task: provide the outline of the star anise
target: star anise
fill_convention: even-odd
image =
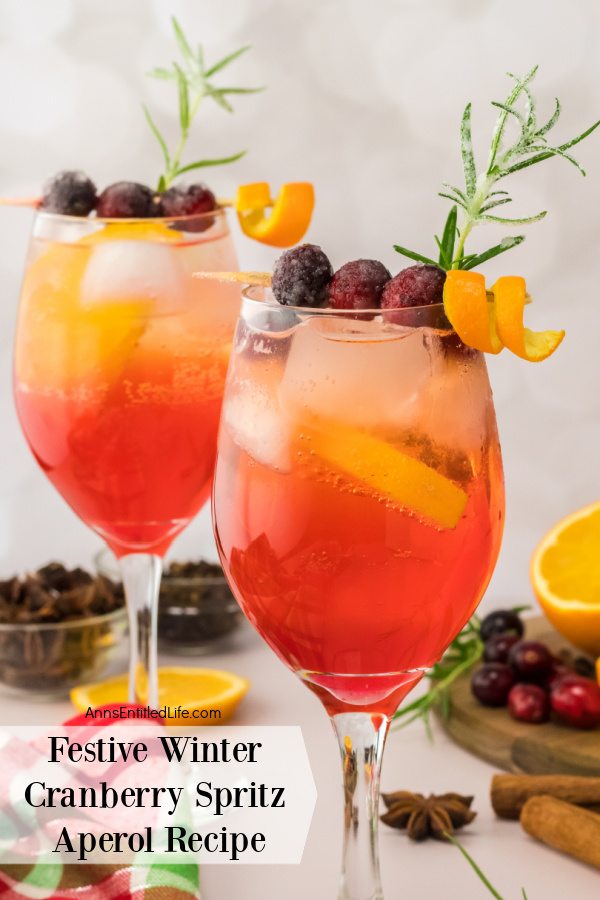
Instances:
[[[388,794],[381,794],[388,811],[380,819],[389,826],[407,830],[408,837],[416,841],[422,841],[430,837],[441,839],[447,834],[452,834],[475,818],[476,813],[470,809],[473,800],[473,796],[465,796],[455,793],[447,793],[440,795],[431,794],[427,797],[421,794],[404,791],[400,791]]]

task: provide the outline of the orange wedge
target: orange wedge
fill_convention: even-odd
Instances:
[[[444,308],[448,319],[463,342],[473,348],[487,353],[498,354],[504,346],[497,333],[494,305],[488,302],[484,276],[477,272],[461,270],[451,270],[447,272],[443,293]]]
[[[247,680],[227,671],[208,669],[171,667],[159,669],[159,705],[172,713],[163,720],[167,724],[181,726],[214,725],[229,720],[248,690],[250,684]],[[75,687],[70,693],[71,702],[80,713],[88,709],[109,704],[126,704],[128,696],[128,678],[124,675],[103,682]],[[173,711],[179,707],[189,711],[189,718],[176,717]],[[211,710],[218,711],[221,715],[209,713]]]
[[[463,513],[468,499],[467,493],[452,481],[417,459],[402,452],[386,442],[351,427],[339,424],[328,423],[324,429],[303,429],[302,434],[310,438],[310,449],[323,460],[384,497],[431,520],[443,528],[455,528]]]
[[[501,340],[508,349],[518,356],[530,362],[537,362],[545,360],[555,351],[562,341],[565,334],[564,330],[558,331],[549,330],[536,332],[524,327],[523,316],[526,299],[526,289],[525,280],[518,276],[503,276],[498,279],[491,290],[495,299],[496,326]]]
[[[545,614],[554,627],[570,642],[595,656],[600,656],[600,500],[580,510],[560,521],[544,538],[534,552],[531,563],[531,580],[535,594]]]
[[[284,184],[275,200],[271,199],[270,188],[266,182],[244,185],[238,188],[235,205],[242,231],[255,240],[275,247],[288,247],[298,242],[305,234],[309,226],[314,206],[314,189],[311,183],[301,182]]]

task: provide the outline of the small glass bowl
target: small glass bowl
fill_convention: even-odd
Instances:
[[[103,675],[116,654],[127,630],[127,614],[124,608],[97,616],[54,623],[35,624],[5,623],[0,625],[0,688],[7,693],[27,695],[33,699],[48,699],[64,696],[75,686]]]
[[[243,616],[224,575],[207,575],[175,576],[171,575],[162,579],[161,583],[158,613],[158,646],[166,653],[185,655],[201,655],[211,652],[217,647],[223,645],[243,620]],[[95,556],[96,571],[114,582],[120,581],[118,565],[112,553],[106,547]]]

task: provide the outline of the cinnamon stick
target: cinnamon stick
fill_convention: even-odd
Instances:
[[[591,809],[593,811],[600,811],[600,777],[557,775],[524,775],[498,774],[493,777],[491,787],[491,801],[493,809],[499,817],[509,819],[518,819],[522,808],[529,798],[543,794],[551,796],[563,801]]]
[[[523,828],[530,836],[576,859],[600,869],[600,815],[593,813],[588,810],[549,796],[542,796],[528,798],[521,812],[520,821]]]

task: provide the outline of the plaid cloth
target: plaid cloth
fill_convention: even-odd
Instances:
[[[197,864],[176,865],[164,863],[158,863],[148,866],[75,865],[49,864],[40,863],[34,866],[6,865],[0,871],[0,900],[200,900],[199,869]],[[85,716],[76,716],[63,724],[70,725],[89,725]],[[110,727],[111,720],[95,720],[95,725]]]

